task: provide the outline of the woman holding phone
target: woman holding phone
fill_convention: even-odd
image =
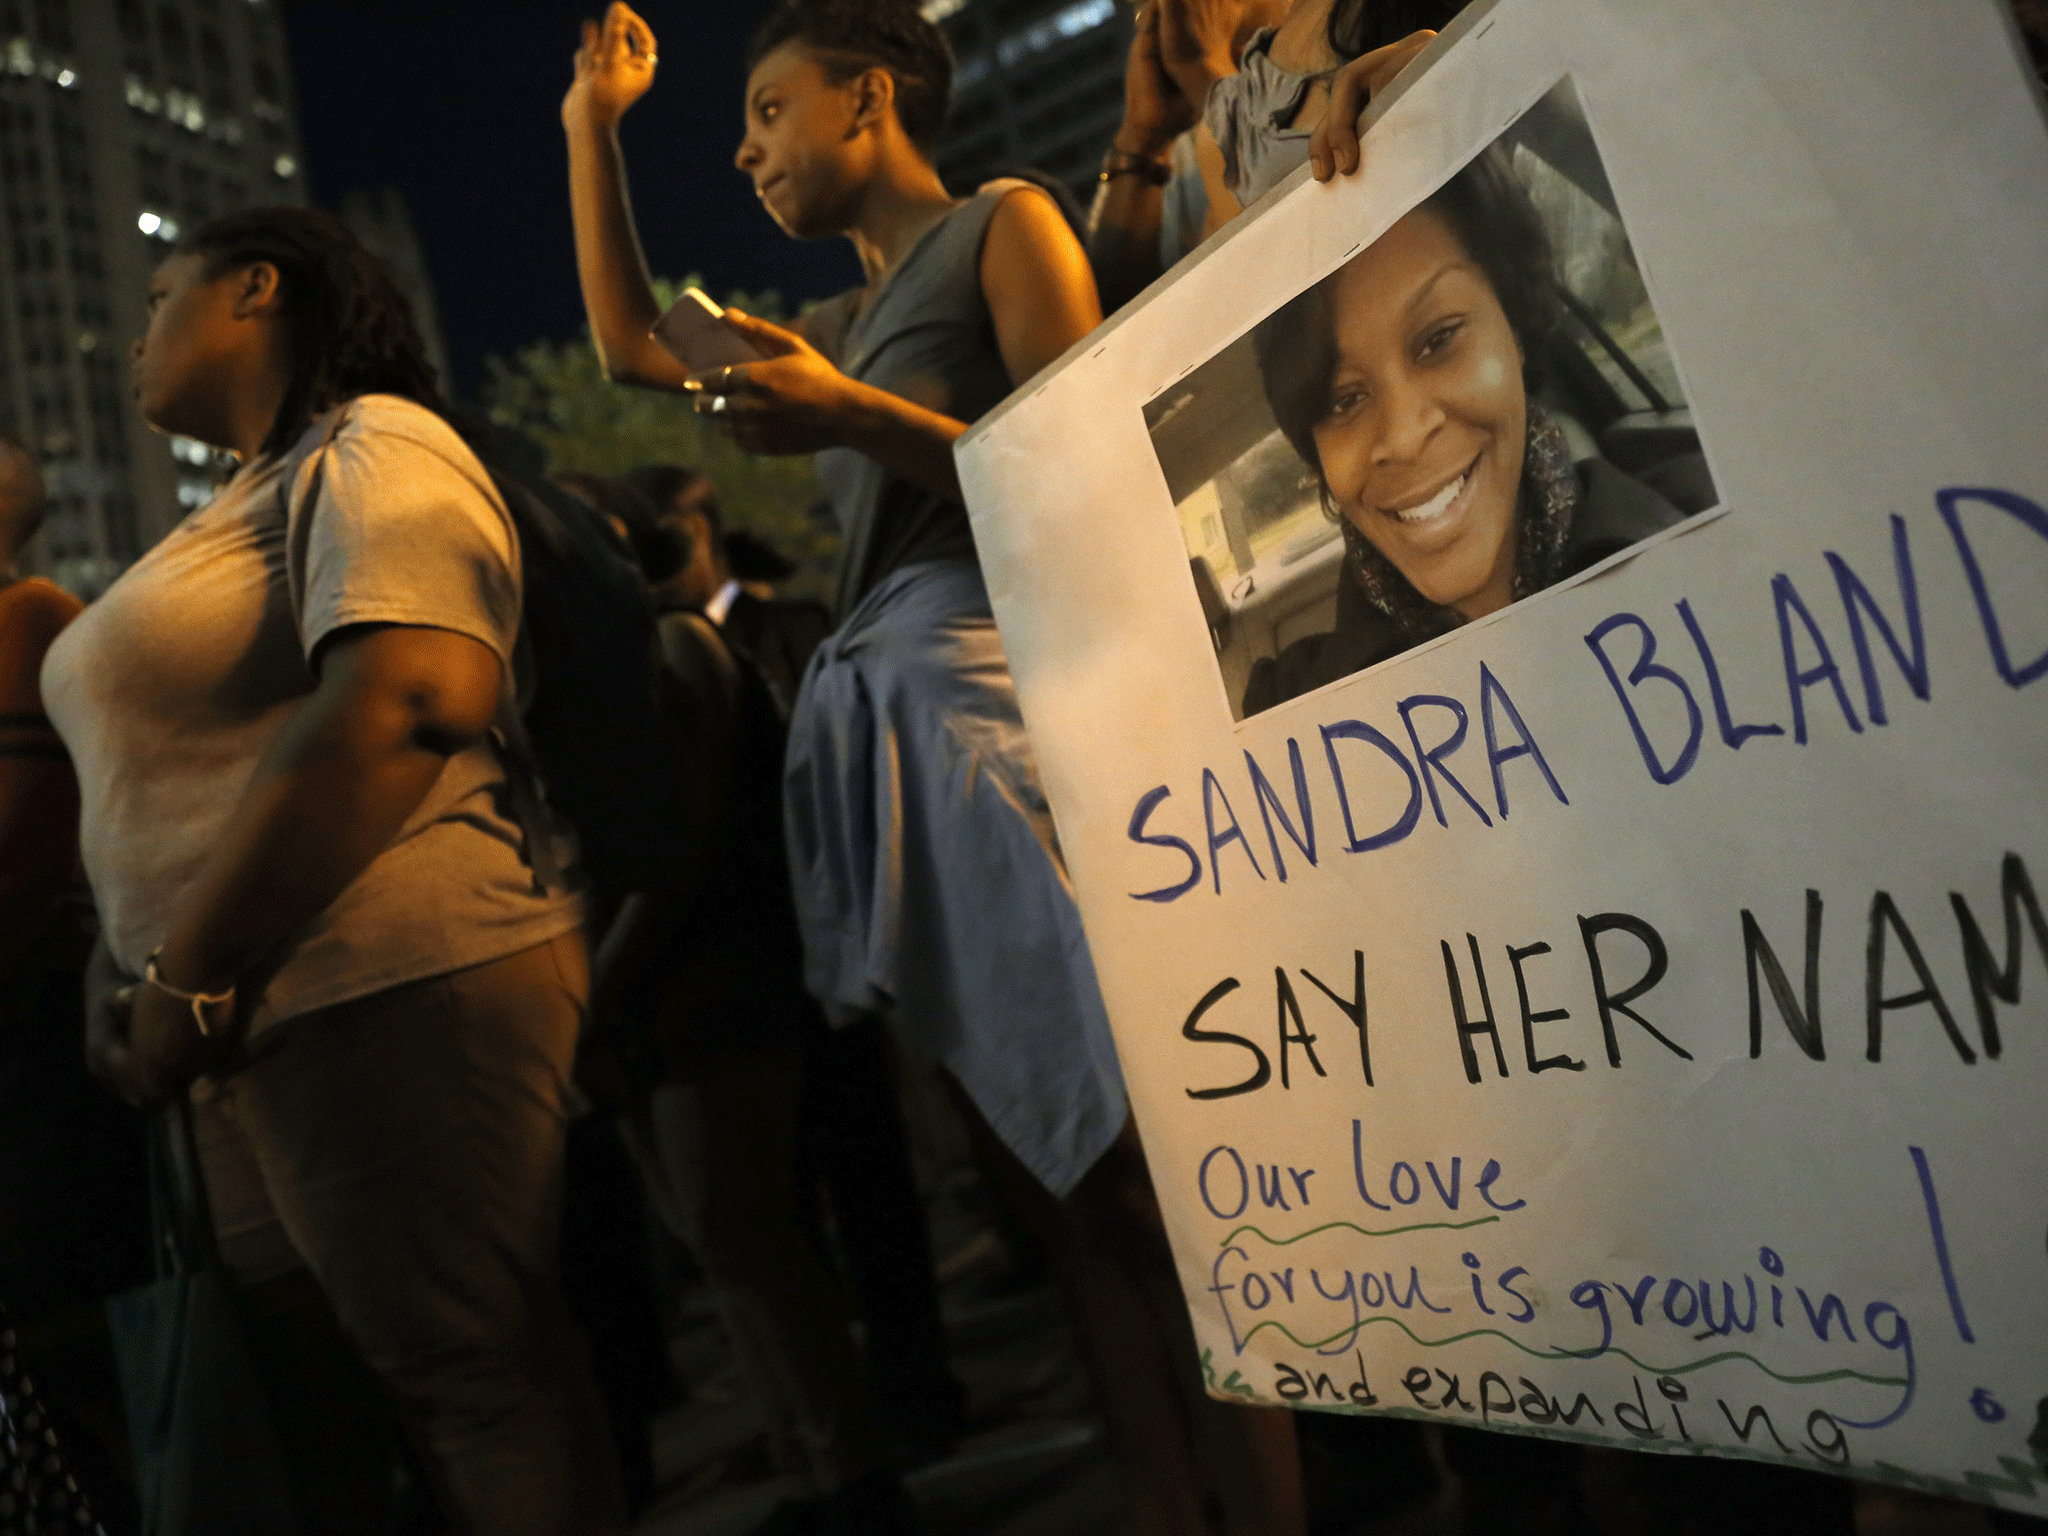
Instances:
[[[564,107],[580,271],[594,335],[613,379],[694,393],[741,446],[760,453],[814,453],[844,536],[837,631],[811,661],[791,719],[786,802],[809,985],[840,1023],[895,1006],[946,1066],[981,1133],[1011,1173],[1012,1197],[1063,1258],[1063,1271],[1126,1467],[1138,1530],[1163,1533],[1207,1530],[1204,1505],[1219,1500],[1232,1531],[1284,1534],[1303,1527],[1292,1425],[1284,1413],[1212,1404],[1203,1393],[1191,1331],[1128,1106],[1090,960],[988,602],[951,452],[970,423],[1072,346],[1101,319],[1085,254],[1051,197],[1021,181],[1000,181],[957,199],[941,183],[930,154],[945,113],[952,63],[943,37],[910,0],[783,0],[754,39],[738,163],[776,223],[795,238],[850,238],[868,281],[787,329],[727,312],[762,360],[693,373],[648,335],[659,314],[631,221],[615,127],[655,78],[656,39],[624,3],[586,31]]]

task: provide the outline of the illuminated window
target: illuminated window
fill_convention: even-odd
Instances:
[[[997,47],[998,63],[1007,68],[1029,57],[1108,22],[1115,14],[1115,0],[1080,0],[1051,16],[1002,40]]]

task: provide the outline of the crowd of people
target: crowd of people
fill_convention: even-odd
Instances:
[[[301,1532],[622,1533],[654,1482],[645,1429],[665,1372],[646,1256],[578,1263],[593,1209],[652,1210],[701,1267],[796,1497],[770,1517],[774,1532],[913,1532],[903,1469],[944,1454],[965,1425],[892,1068],[892,1029],[936,1064],[1004,1211],[1058,1281],[1140,1532],[1289,1536],[1309,1529],[1295,1417],[1208,1397],[1152,1182],[963,506],[951,448],[966,428],[1305,160],[1322,179],[1358,169],[1358,111],[1421,53],[1455,8],[1425,0],[1153,0],[1140,8],[1125,109],[1084,234],[1032,175],[949,189],[933,165],[953,68],[943,36],[911,0],[778,0],[750,47],[737,165],[791,238],[848,238],[866,280],[787,327],[727,312],[757,360],[694,372],[649,334],[660,311],[631,215],[618,123],[658,77],[655,33],[623,3],[585,29],[562,108],[578,269],[593,336],[612,381],[685,394],[745,450],[813,456],[842,544],[833,607],[775,596],[789,564],[722,516],[715,486],[687,464],[538,479],[444,395],[392,279],[339,222],[306,208],[238,212],[188,232],[152,278],[133,379],[148,424],[233,453],[235,474],[89,607],[12,568],[44,501],[34,457],[0,441],[0,1297],[23,1321],[0,1335],[0,1398],[48,1428],[0,1444],[19,1472],[0,1532],[126,1527],[139,1495],[83,1315],[153,1271],[144,1107],[162,1160],[187,1102],[221,1267],[231,1279]],[[1514,562],[1547,506],[1528,474],[1506,476],[1485,570],[1417,564],[1362,512],[1330,404],[1352,331],[1317,347],[1309,331],[1398,279],[1406,243],[1465,249],[1497,291],[1452,187],[1261,333],[1275,414],[1343,519],[1362,634],[1327,637],[1346,655],[1479,615],[1564,570],[1562,551]],[[1845,1484],[1778,1469],[1618,1457],[1602,1465],[1660,1530],[1849,1531]],[[1583,1530],[1590,1469],[1577,1448],[1457,1431],[1444,1440],[1474,1532]],[[1493,427],[1546,463],[1543,414],[1510,389]],[[1375,1453],[1396,1477],[1433,1478],[1414,1426],[1391,1425]],[[1308,654],[1254,676],[1269,701],[1342,674]],[[1498,306],[1503,348],[1528,350],[1524,313]],[[630,1161],[578,1151],[593,1126]],[[17,1338],[50,1404],[19,1379]],[[820,1190],[838,1242],[818,1243]]]

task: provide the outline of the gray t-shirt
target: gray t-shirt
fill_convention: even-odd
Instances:
[[[467,635],[492,648],[509,674],[521,610],[517,534],[481,463],[440,417],[407,400],[375,394],[354,401],[320,461],[317,502],[307,503],[331,419],[317,420],[288,454],[246,465],[209,505],[193,513],[137,562],[52,645],[41,678],[48,710],[78,769],[83,857],[113,956],[132,973],[164,939],[197,871],[221,837],[262,753],[315,683],[309,662],[324,639],[349,626],[371,623],[432,627]],[[279,959],[254,1017],[254,1027],[533,947],[580,923],[580,895],[540,892],[526,862],[497,753],[487,739],[454,756],[393,841]],[[290,528],[282,487],[292,486]]]

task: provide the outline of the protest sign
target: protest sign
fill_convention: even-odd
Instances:
[[[1226,1397],[1835,1469],[2041,1512],[2048,1377],[2048,797],[2048,132],[2008,20],[1994,0],[1895,5],[1502,0],[1473,8],[1374,117],[1360,175],[1321,187],[1299,174],[963,440],[958,457],[996,610],[1064,843],[1213,1392]]]

